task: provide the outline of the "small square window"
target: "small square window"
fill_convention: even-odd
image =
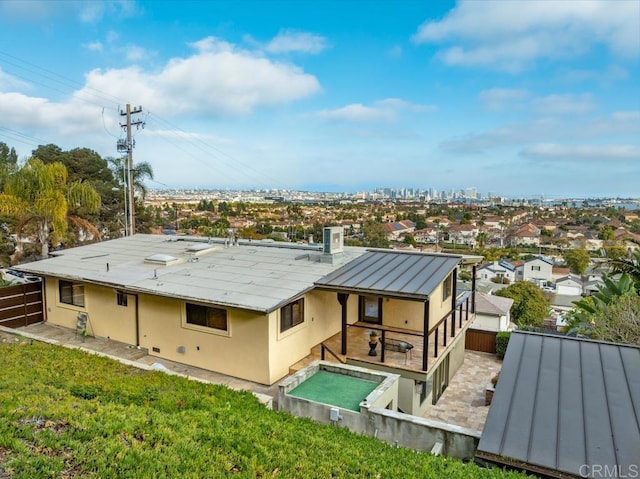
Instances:
[[[452,284],[453,276],[451,273],[444,281],[442,286],[442,290],[443,294],[442,297],[442,301],[444,301],[448,299],[452,294]]]
[[[59,299],[61,303],[67,304],[80,307],[85,307],[84,289],[84,285],[79,283],[75,283],[63,280],[59,280]]]
[[[284,332],[304,322],[304,299],[302,298],[286,305],[281,308],[280,321],[280,333]]]
[[[121,291],[117,291],[117,304],[120,306],[128,306],[128,295],[125,293]]]

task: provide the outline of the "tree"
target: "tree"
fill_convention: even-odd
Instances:
[[[4,184],[7,178],[12,174],[16,172],[18,168],[17,163],[17,156],[16,152],[14,148],[10,148],[4,143],[0,141],[0,189],[4,187]]]
[[[389,244],[384,227],[381,223],[369,220],[363,224],[363,242],[364,246],[379,248],[389,248]]]
[[[514,302],[510,310],[512,319],[518,326],[523,327],[532,326],[534,327],[541,326],[549,311],[549,303],[539,287],[532,283],[524,281],[519,281],[505,288],[501,289],[496,292],[497,296],[512,298]]]
[[[627,254],[627,250],[622,246],[605,246],[604,248],[605,252],[605,256],[610,260],[623,259]]]
[[[413,235],[409,234],[408,234],[404,236],[404,243],[415,247],[417,246],[417,244],[416,240]]]
[[[143,201],[147,193],[147,188],[144,182],[146,180],[153,180],[154,176],[152,166],[147,162],[139,162],[134,165],[133,170],[133,184],[134,192],[139,193]],[[127,163],[128,159],[124,156],[119,158],[111,158],[108,160],[111,166],[114,176],[120,184],[124,184],[128,182],[127,175]]]
[[[589,265],[591,260],[588,252],[583,248],[578,249],[573,249],[568,251],[564,256],[566,264],[569,266],[572,272],[580,275],[584,273]]]
[[[629,344],[640,344],[640,296],[631,294],[618,297],[595,315],[591,324],[590,337],[594,339],[605,341]]]
[[[487,236],[486,232],[482,231],[480,231],[476,236],[476,240],[479,247],[480,248],[484,248],[486,244],[487,240]]]
[[[603,283],[598,286],[598,291],[590,296],[574,302],[574,307],[568,314],[566,318],[569,332],[590,336],[595,319],[603,316],[609,305],[617,301],[620,297],[636,295],[636,289],[630,276],[624,273],[616,279],[605,274],[602,278]]]
[[[68,222],[99,237],[99,231],[78,212],[98,212],[101,203],[99,194],[89,185],[79,181],[68,183],[66,167],[61,163],[46,164],[35,158],[30,158],[20,170],[7,179],[3,192],[0,196],[0,213],[11,215],[18,218],[17,233],[20,238],[28,224],[35,224],[35,236],[41,248],[41,258],[48,258],[49,242],[56,244],[65,239]]]
[[[607,241],[611,241],[615,239],[614,229],[610,226],[604,226],[600,231],[598,235],[599,239]]]
[[[615,273],[627,273],[635,283],[637,291],[640,293],[640,250],[636,250],[633,252],[630,249],[625,257],[615,258],[610,258],[608,262]]]

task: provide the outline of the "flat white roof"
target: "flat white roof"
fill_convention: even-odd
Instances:
[[[313,287],[314,282],[366,252],[365,248],[345,247],[343,252],[332,256],[321,253],[321,245],[300,245],[285,243],[241,240],[238,245],[226,245],[224,240],[193,237],[138,234],[132,237],[121,238],[54,252],[52,258],[19,265],[15,269],[34,274],[105,285],[124,290],[264,312],[271,312]],[[145,262],[145,258],[155,255],[171,256],[179,260],[164,265]],[[208,244],[211,248],[201,249],[201,244]]]

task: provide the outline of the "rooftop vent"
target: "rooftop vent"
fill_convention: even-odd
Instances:
[[[168,265],[179,261],[179,259],[170,255],[166,254],[154,254],[145,258],[144,261],[147,263],[157,264],[164,265]]]

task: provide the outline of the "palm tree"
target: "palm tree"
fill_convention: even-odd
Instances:
[[[636,250],[633,252],[629,250],[626,257],[612,258],[607,261],[612,268],[614,273],[626,273],[633,279],[636,289],[640,293],[640,250]]]
[[[16,233],[20,238],[27,224],[35,224],[36,229],[35,234],[38,242],[41,246],[41,258],[48,258],[49,242],[56,244],[64,238],[69,223],[85,230],[99,238],[99,231],[82,216],[86,214],[98,212],[101,202],[100,196],[94,188],[86,183],[78,181],[67,184],[67,168],[60,162],[46,164],[35,158],[31,158],[14,174],[7,178],[4,188],[4,192],[0,194],[0,213],[16,217],[18,221]]]
[[[153,180],[154,175],[151,164],[147,162],[140,162],[135,165],[133,169],[133,181],[134,191],[139,193],[143,200],[146,196],[147,188],[144,182],[146,179]],[[127,171],[127,157],[121,157],[119,158],[109,158],[108,160],[111,166],[114,176],[120,183],[124,185]]]

